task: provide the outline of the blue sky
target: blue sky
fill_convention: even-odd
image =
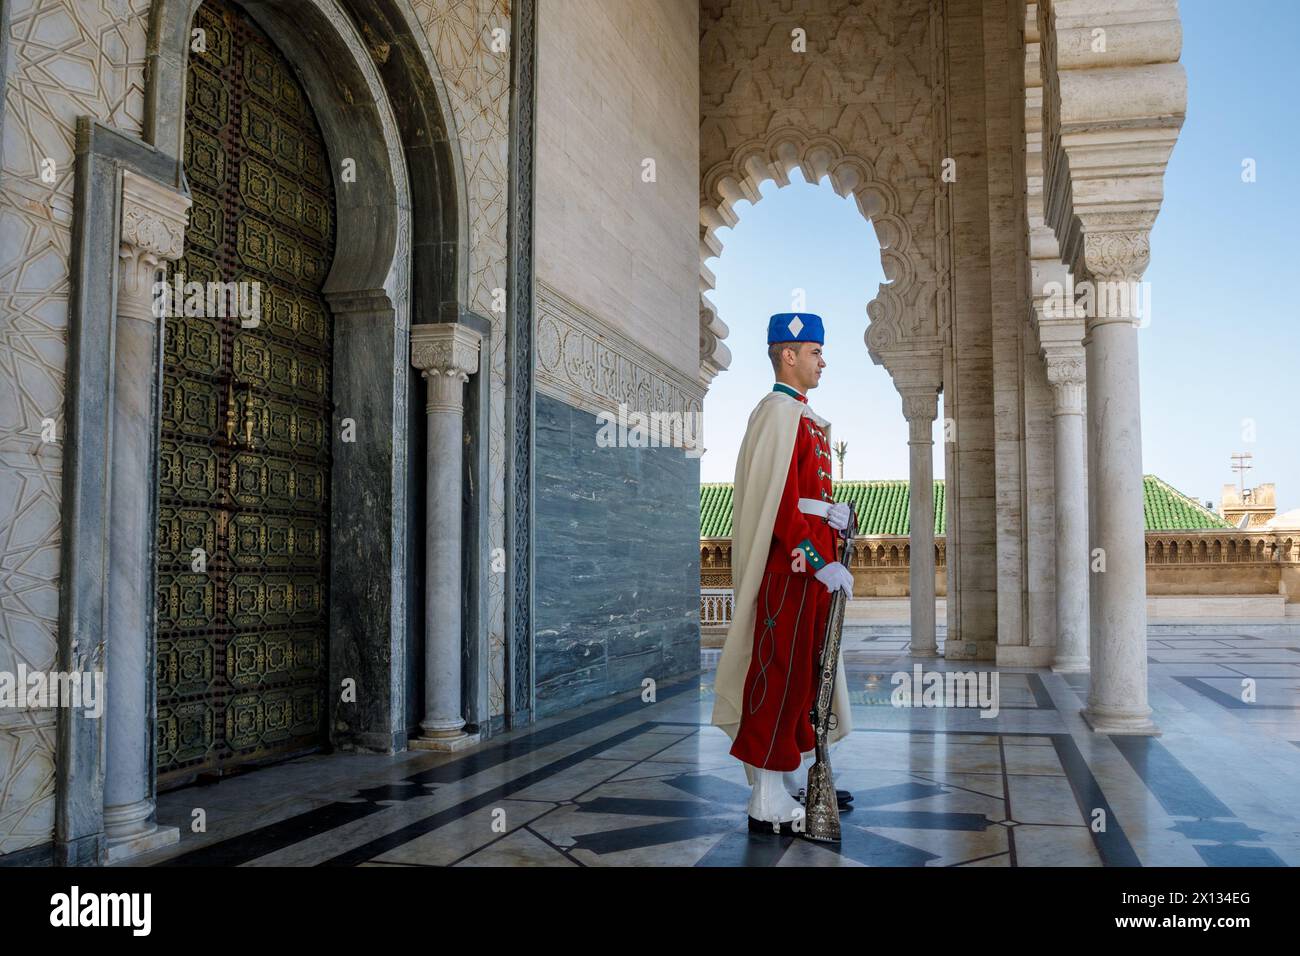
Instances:
[[[1143,467],[1199,500],[1219,503],[1222,483],[1236,481],[1229,455],[1248,451],[1255,457],[1246,484],[1276,482],[1279,510],[1300,507],[1300,430],[1296,384],[1300,371],[1300,309],[1293,286],[1297,274],[1294,224],[1300,216],[1300,188],[1293,165],[1300,150],[1295,99],[1300,91],[1300,4],[1282,0],[1250,0],[1227,7],[1209,0],[1185,0],[1179,5],[1184,29],[1183,61],[1189,85],[1187,116],[1166,174],[1164,203],[1152,235],[1151,322],[1140,332]],[[705,400],[703,481],[730,481],[747,415],[772,382],[765,346],[766,318],[773,312],[791,310],[792,289],[806,289],[807,309],[826,318],[828,364],[821,386],[810,395],[815,408],[834,423],[834,438],[847,440],[846,478],[906,478],[907,431],[897,394],[884,368],[872,364],[864,346],[865,306],[883,280],[874,233],[851,199],[836,197],[828,182],[809,186],[794,172],[786,189],[765,182],[760,203],[738,205],[739,225],[720,232],[724,255],[708,262],[718,280],[710,298],[729,327],[733,364],[716,378]],[[1255,159],[1256,182],[1242,183],[1242,162]],[[941,434],[936,422],[936,475],[943,475]]]

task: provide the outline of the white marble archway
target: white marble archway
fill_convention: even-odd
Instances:
[[[877,176],[870,162],[846,152],[833,136],[806,136],[785,128],[764,140],[739,147],[728,161],[714,166],[702,176],[700,226],[701,278],[701,377],[705,384],[729,364],[730,354],[723,341],[728,331],[705,295],[715,281],[704,261],[723,253],[717,229],[737,225],[735,202],[759,202],[762,182],[770,180],[783,187],[789,184],[789,172],[798,167],[808,183],[818,184],[826,177],[838,195],[852,198],[875,230],[886,280],[866,307],[869,323],[863,339],[874,362],[887,368],[900,394],[902,411],[909,425],[909,488],[920,493],[909,494],[911,647],[916,656],[937,656],[932,430],[942,383],[942,358],[940,322],[932,284],[926,281],[926,266],[916,254],[912,230],[901,210],[897,190]]]

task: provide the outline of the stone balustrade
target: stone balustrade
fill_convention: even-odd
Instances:
[[[700,623],[705,631],[724,630],[731,620],[734,606],[734,591],[729,588],[702,588],[700,598]]]
[[[1146,574],[1148,595],[1283,594],[1291,604],[1300,602],[1300,533],[1291,530],[1272,532],[1224,529],[1147,532],[1146,537]],[[909,595],[910,549],[907,536],[880,535],[855,538],[849,565],[855,580],[854,597],[901,597]],[[731,538],[700,539],[701,590],[715,593],[732,587]],[[947,596],[946,539],[941,536],[935,538],[936,596]]]

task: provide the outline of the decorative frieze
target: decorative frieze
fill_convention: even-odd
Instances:
[[[701,411],[704,389],[695,376],[684,374],[665,363],[556,290],[540,280],[536,285],[538,314],[536,379],[538,390],[593,414],[603,411],[617,413],[621,404],[630,412],[675,412],[698,415]]]

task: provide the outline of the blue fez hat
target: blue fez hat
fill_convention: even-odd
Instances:
[[[822,319],[814,314],[805,312],[801,313],[780,313],[772,315],[769,321],[767,340],[769,344],[789,342],[812,342],[824,344],[824,332]]]

